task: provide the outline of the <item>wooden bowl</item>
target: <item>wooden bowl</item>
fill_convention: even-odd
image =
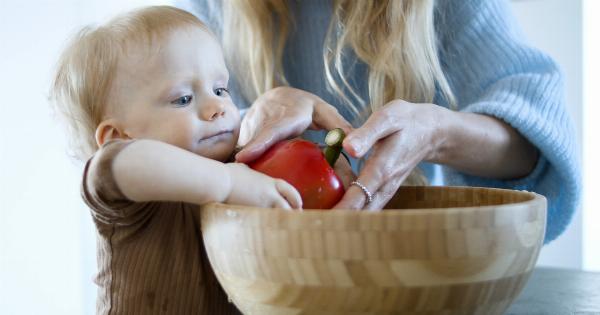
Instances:
[[[520,292],[534,267],[544,238],[546,221],[546,198],[529,192],[482,188],[452,187],[402,187],[386,208],[393,209],[379,212],[325,211],[312,211],[295,212],[211,203],[202,209],[201,220],[203,237],[210,262],[217,277],[233,303],[246,315],[298,314],[502,314]]]

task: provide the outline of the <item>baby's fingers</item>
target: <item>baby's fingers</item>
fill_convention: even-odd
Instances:
[[[275,184],[278,191],[285,199],[293,209],[302,209],[302,200],[300,195],[298,191],[290,184],[283,180],[277,180]]]
[[[282,197],[277,197],[275,201],[272,203],[270,207],[273,208],[277,208],[286,210],[291,211],[291,208],[288,202]]]

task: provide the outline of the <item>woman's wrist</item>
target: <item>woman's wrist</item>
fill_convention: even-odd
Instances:
[[[523,177],[532,170],[537,158],[537,149],[513,128],[497,118],[480,114],[459,112],[443,109],[448,112],[441,115],[436,132],[437,141],[434,147],[434,153],[430,162],[446,165],[462,172],[477,176],[500,179],[510,179]]]
[[[456,126],[460,125],[460,113],[438,106],[435,111],[433,119],[434,119],[432,135],[432,139],[430,143],[430,154],[425,160],[428,162],[439,164],[446,164],[453,159],[453,153],[457,147],[456,142],[457,134],[457,130]]]

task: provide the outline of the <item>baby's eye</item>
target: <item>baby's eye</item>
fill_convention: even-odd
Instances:
[[[191,101],[193,97],[190,95],[186,95],[181,97],[171,102],[173,104],[177,106],[184,106],[188,105]]]
[[[229,94],[229,90],[226,88],[220,87],[222,88],[216,88],[214,91],[215,95],[220,96],[226,96],[224,95]]]

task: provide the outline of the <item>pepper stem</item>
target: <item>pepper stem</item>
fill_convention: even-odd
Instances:
[[[345,137],[344,131],[340,128],[336,128],[328,132],[325,138],[325,142],[327,146],[325,147],[324,152],[325,157],[328,163],[332,167],[334,167],[335,163],[339,157],[342,150],[342,143]]]

